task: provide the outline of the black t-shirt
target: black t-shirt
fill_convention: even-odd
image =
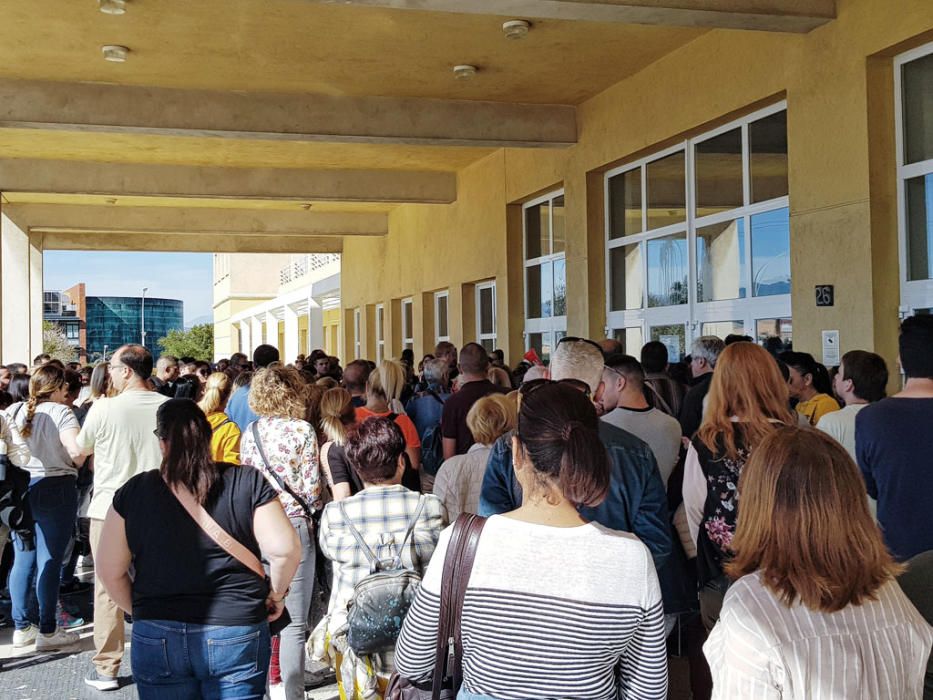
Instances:
[[[484,379],[465,383],[459,390],[448,398],[444,405],[441,421],[441,433],[444,438],[455,438],[457,443],[456,448],[456,454],[465,454],[475,442],[473,436],[466,423],[466,417],[473,404],[481,398],[493,393],[507,393],[505,390]]]
[[[133,588],[133,617],[141,619],[160,619],[199,624],[228,625],[253,625],[265,620],[264,602],[268,594],[268,584],[218,546],[193,520],[162,479],[159,470],[136,475],[115,493],[113,507],[124,519],[127,539],[136,573]],[[278,498],[277,494],[257,469],[246,466],[221,465],[223,484],[204,508],[225,531],[259,557],[260,550],[253,533],[253,514],[256,508]]]

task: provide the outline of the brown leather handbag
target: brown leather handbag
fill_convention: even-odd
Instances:
[[[431,683],[416,684],[396,673],[391,676],[383,700],[454,700],[462,684],[462,641],[461,618],[464,597],[474,562],[477,548],[486,519],[474,514],[462,513],[455,523],[446,554],[442,578],[440,608],[434,673]]]

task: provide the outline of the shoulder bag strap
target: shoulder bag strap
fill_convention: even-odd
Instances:
[[[264,580],[266,575],[260,561],[252,552],[223,529],[194,498],[192,494],[185,489],[180,489],[176,487],[169,487],[173,494],[200,528],[220,547],[232,557]]]
[[[361,548],[370,564],[371,570],[374,570],[376,565],[376,556],[367,544],[347,514],[344,501],[342,500],[338,502],[338,507],[345,522],[350,532],[358,544]]]
[[[301,507],[307,518],[313,519],[313,511],[303,498],[298,494],[294,490],[273,468],[266,456],[258,430],[258,421],[254,421],[250,426],[251,430],[257,449],[266,469],[267,473],[275,480],[281,491],[283,491],[293,498]]]
[[[414,514],[410,520],[404,539],[398,547],[396,557],[398,568],[402,568],[402,554],[413,533],[421,514],[424,506],[424,497],[423,495],[419,497],[418,504]]]
[[[333,478],[329,462],[329,454],[332,442],[328,441],[321,447],[320,456],[320,462],[321,468],[326,477],[329,485],[333,487]]]
[[[443,406],[445,402],[440,397],[437,393],[430,389],[428,389],[425,391],[439,403]]]
[[[479,540],[486,518],[464,512],[458,518],[453,528],[445,557],[441,588],[440,612],[432,688],[432,700],[439,700],[444,680],[449,677],[453,679],[455,694],[462,683],[462,635],[460,623],[464,596],[472,569]]]
[[[657,389],[651,381],[645,382],[645,383],[653,393],[655,397],[661,404],[658,408],[663,411],[669,415],[672,415],[672,410],[670,406]]]

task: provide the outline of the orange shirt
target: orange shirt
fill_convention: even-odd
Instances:
[[[401,430],[405,438],[407,448],[421,448],[420,440],[414,424],[408,416],[404,414],[397,414],[395,422]],[[355,410],[356,421],[359,423],[372,417],[387,417],[392,412],[379,413],[375,413],[364,407],[357,407]]]

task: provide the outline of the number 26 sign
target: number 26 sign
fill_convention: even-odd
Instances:
[[[834,306],[834,285],[815,285],[815,292],[816,306],[821,307]]]

